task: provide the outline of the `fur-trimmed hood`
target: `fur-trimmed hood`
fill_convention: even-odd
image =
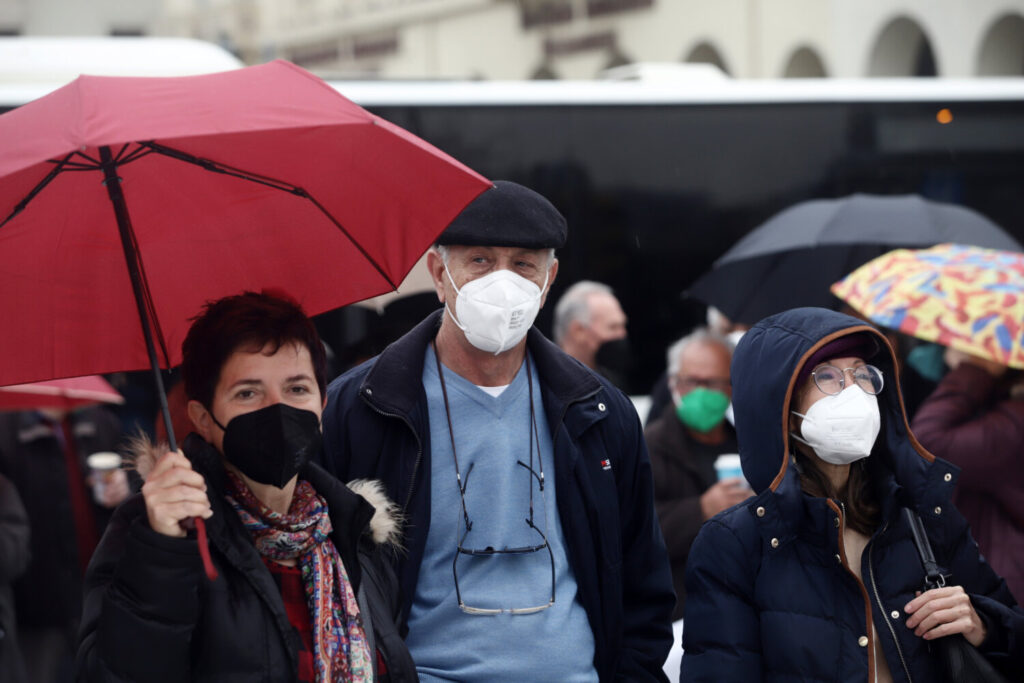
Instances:
[[[363,498],[373,506],[375,511],[370,523],[370,527],[372,538],[377,544],[390,545],[397,548],[401,548],[401,524],[403,516],[398,505],[387,497],[382,481],[377,480],[357,479],[345,484],[349,489]]]
[[[345,484],[348,489],[368,502],[375,509],[369,524],[370,535],[375,544],[391,546],[396,549],[402,549],[401,531],[403,519],[400,507],[387,496],[384,486],[379,480],[357,479]],[[165,442],[154,443],[147,435],[141,434],[130,439],[127,446],[128,453],[126,459],[129,468],[135,470],[144,481],[151,473],[159,457],[169,450],[169,445]]]

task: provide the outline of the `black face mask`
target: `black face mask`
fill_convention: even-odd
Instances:
[[[602,368],[619,375],[628,376],[633,367],[633,356],[628,338],[622,338],[602,343],[598,348],[595,358],[595,362],[598,368]]]
[[[239,415],[231,419],[225,428],[213,417],[215,424],[224,430],[223,449],[225,458],[240,471],[255,482],[282,488],[320,448],[321,438],[319,419],[315,413],[281,403],[277,403],[255,411]]]

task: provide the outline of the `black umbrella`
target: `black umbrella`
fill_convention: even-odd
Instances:
[[[951,242],[1012,251],[1022,251],[1021,245],[997,225],[979,213],[965,207],[927,200],[917,195],[887,196],[856,194],[842,199],[805,201],[783,210],[750,232],[716,261],[712,268],[695,282],[687,294],[718,308],[733,321],[751,324],[769,315],[798,306],[837,307],[842,303],[828,291],[832,284],[873,258],[898,247],[916,248]]]

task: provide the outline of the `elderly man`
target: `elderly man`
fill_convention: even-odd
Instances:
[[[723,510],[747,498],[751,493],[742,478],[728,478],[718,481],[714,464],[719,455],[738,452],[735,431],[724,417],[731,398],[730,372],[731,346],[724,338],[703,328],[677,341],[667,352],[669,384],[673,400],[645,430],[654,475],[656,507],[669,552],[677,601],[673,619],[682,619],[685,600],[684,573],[689,550],[703,522]]]
[[[531,326],[559,269],[553,251],[566,241],[566,221],[544,197],[515,183],[498,181],[454,219],[427,258],[443,310],[436,312],[378,356],[344,375],[330,385],[324,419],[324,457],[327,467],[344,480],[360,477],[381,478],[405,514],[406,553],[396,559],[403,591],[408,643],[422,680],[543,680],[560,681],[663,680],[662,665],[671,644],[672,586],[665,548],[654,512],[650,466],[635,410],[626,398],[603,379],[570,359]]]
[[[568,288],[556,304],[554,313],[553,332],[554,341],[563,351],[609,379],[619,387],[624,388],[631,362],[626,329],[627,318],[610,287],[594,281],[581,281]]]

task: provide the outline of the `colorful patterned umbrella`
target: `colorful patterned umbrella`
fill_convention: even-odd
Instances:
[[[1017,368],[1024,368],[1024,254],[953,244],[943,244],[929,249],[919,250],[897,249],[872,260],[832,286],[832,292],[876,323],[933,342]]]

